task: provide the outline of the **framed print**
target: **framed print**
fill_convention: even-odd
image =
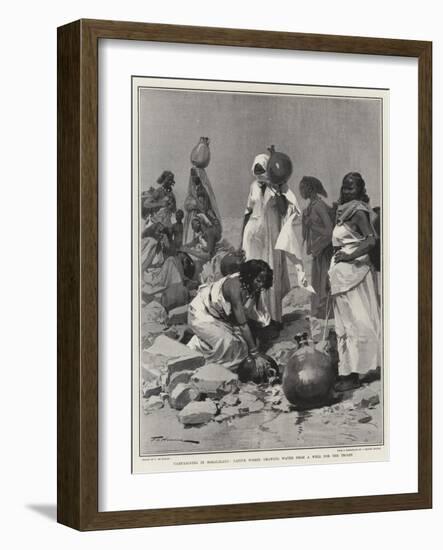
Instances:
[[[58,518],[61,523],[84,530],[426,508],[431,507],[431,240],[431,44],[426,42],[82,20],[58,29]]]

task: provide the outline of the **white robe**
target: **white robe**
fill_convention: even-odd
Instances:
[[[246,210],[250,215],[244,231],[242,247],[245,252],[246,260],[257,259],[264,260],[274,271],[273,286],[265,292],[267,306],[274,321],[282,322],[282,300],[289,291],[290,287],[287,262],[288,253],[292,259],[301,262],[301,252],[295,229],[295,221],[300,215],[300,211],[295,194],[284,185],[281,193],[286,197],[288,205],[286,215],[282,217],[273,198],[275,193],[267,184],[263,193],[261,184],[256,179],[251,185]],[[299,281],[305,275],[301,268],[302,277],[299,273]]]
[[[200,286],[197,295],[189,305],[188,312],[188,323],[194,334],[187,346],[203,354],[208,363],[215,363],[230,369],[235,369],[248,355],[248,346],[238,326],[234,325],[230,318],[232,311],[231,305],[223,296],[223,284],[227,279],[240,276],[237,272],[210,284]],[[270,321],[270,316],[260,295],[258,306],[250,298],[243,307],[248,318],[252,319],[262,326],[267,326]]]
[[[364,374],[380,366],[381,350],[380,312],[378,303],[374,273],[370,263],[369,256],[365,254],[352,262],[342,262],[336,263],[333,256],[329,273],[331,285],[331,291],[334,301],[334,308],[335,328],[338,339],[339,365],[339,375],[346,376],[352,373]],[[352,231],[347,224],[335,225],[333,233],[333,247],[340,247],[345,253],[352,253],[359,245],[363,239]]]

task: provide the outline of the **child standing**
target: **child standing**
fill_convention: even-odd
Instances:
[[[184,225],[183,224],[184,213],[182,209],[178,209],[175,214],[176,222],[172,226],[170,230],[171,240],[171,245],[175,253],[182,248],[183,244]]]

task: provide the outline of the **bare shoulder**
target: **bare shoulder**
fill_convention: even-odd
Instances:
[[[369,220],[369,213],[363,210],[357,210],[353,216],[352,215],[353,220],[357,223],[367,223]]]
[[[225,298],[239,298],[241,291],[241,286],[240,281],[238,277],[228,277],[223,284],[222,290]]]

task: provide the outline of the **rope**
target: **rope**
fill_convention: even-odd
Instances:
[[[329,320],[330,306],[330,302],[331,294],[329,290],[327,297],[326,310],[326,316],[325,323],[322,340],[324,341],[326,337],[326,333],[328,325]]]

